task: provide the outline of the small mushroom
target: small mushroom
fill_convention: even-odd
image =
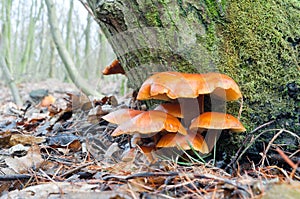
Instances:
[[[116,124],[121,124],[127,121],[129,121],[137,115],[144,112],[144,111],[137,110],[131,109],[120,109],[116,111],[114,111],[102,117],[102,119],[103,119],[111,123]]]
[[[208,147],[205,141],[202,136],[198,133],[189,133],[186,135],[185,136],[183,135],[167,133],[168,134],[163,135],[157,144],[156,147],[166,148],[167,147],[178,147],[184,150],[189,150],[192,148],[191,147],[195,150],[200,152],[204,154],[209,153]]]
[[[137,115],[131,120],[127,122],[122,123],[112,132],[112,136],[118,136],[124,134],[132,134],[136,133],[145,134],[151,134],[159,132],[164,130],[168,132],[172,132],[174,133],[178,132],[186,136],[187,132],[180,122],[177,118],[171,115],[164,112],[152,110],[153,111],[146,111]]]
[[[116,58],[109,66],[106,66],[102,72],[103,75],[121,74],[125,74],[125,71],[120,63]]]
[[[207,133],[205,137],[205,140],[209,148],[209,151],[211,151],[217,140],[221,134],[222,130],[227,129],[231,130],[233,132],[243,132],[247,130],[245,128],[238,119],[233,116],[229,114],[216,112],[206,112],[192,120],[190,127],[190,130],[194,131],[198,129],[208,129]]]
[[[233,132],[243,132],[247,130],[245,128],[238,119],[233,116],[229,114],[216,112],[206,112],[191,121],[190,130],[195,130],[199,128],[204,129],[228,129],[232,131]]]

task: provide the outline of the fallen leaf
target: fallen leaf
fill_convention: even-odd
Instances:
[[[47,141],[49,146],[50,145],[51,147],[60,148],[67,148],[74,151],[78,151],[81,148],[80,137],[72,134],[57,134],[57,135],[50,137]]]
[[[29,169],[34,167],[35,169],[39,167],[42,163],[44,161],[41,155],[39,146],[35,145],[28,150],[28,151],[27,155],[19,158],[18,157],[12,158],[10,157],[5,159],[5,163],[12,169],[16,172],[19,173],[23,173]]]
[[[9,150],[9,154],[12,156],[19,156],[20,154],[24,154],[24,153],[26,154],[30,147],[25,147],[25,146],[21,144],[19,144],[12,146]]]
[[[90,110],[88,114],[88,119],[87,117],[88,122],[92,123],[93,124],[99,123],[100,120],[102,116],[108,113],[108,112],[102,109],[102,106],[98,105],[97,106],[91,109]]]
[[[32,90],[29,94],[30,97],[33,101],[37,102],[41,100],[46,96],[48,95],[48,90],[44,89],[38,89],[36,90]]]
[[[4,147],[9,144],[9,143],[11,136],[11,132],[9,131],[3,131],[5,132],[0,132],[0,147]]]
[[[70,104],[68,105],[73,111],[78,110],[86,111],[92,108],[92,103],[88,97],[85,94],[81,93],[77,94],[73,93],[67,93],[67,94],[69,98],[66,98],[66,99]]]
[[[43,137],[36,137],[31,135],[17,134],[12,134],[10,139],[9,144],[11,146],[18,145],[16,144],[28,145],[39,144],[44,142],[47,140]]]

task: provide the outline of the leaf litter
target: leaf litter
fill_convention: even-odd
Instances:
[[[124,135],[114,137],[110,136],[117,126],[109,123],[100,118],[108,113],[123,108],[133,108],[140,109],[139,104],[133,102],[131,97],[119,101],[113,96],[108,96],[102,99],[92,100],[80,93],[66,92],[57,97],[39,91],[35,100],[26,107],[20,108],[11,103],[1,105],[0,140],[0,188],[1,198],[80,198],[84,197],[93,198],[280,198],[282,190],[291,198],[299,197],[299,161],[299,148],[292,151],[283,151],[284,147],[274,143],[275,139],[287,130],[277,129],[273,131],[276,135],[269,145],[262,151],[259,163],[253,161],[247,154],[247,147],[239,150],[225,168],[214,166],[210,158],[204,158],[204,161],[186,153],[180,158],[159,158],[151,163],[140,148],[130,148],[130,136]],[[271,162],[268,152],[273,149],[278,151],[277,164]],[[252,137],[246,144],[252,144],[256,138]],[[288,133],[300,141],[296,134]],[[241,162],[242,157],[246,157],[247,161]]]

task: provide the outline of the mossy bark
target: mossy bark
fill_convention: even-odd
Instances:
[[[300,3],[296,0],[286,0],[282,1],[268,0],[261,1],[207,0],[125,0],[121,1],[117,0],[88,0],[90,6],[98,23],[110,42],[118,58],[125,69],[132,87],[138,88],[146,77],[156,71],[174,70],[188,72],[200,72],[217,71],[231,76],[239,85],[243,93],[244,99],[243,111],[241,119],[249,131],[271,120],[276,120],[276,124],[295,132],[299,133],[299,102],[299,92],[297,87],[300,83],[299,73],[300,25]],[[229,104],[230,113],[237,114],[237,103]]]

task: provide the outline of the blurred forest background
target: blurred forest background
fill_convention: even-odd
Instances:
[[[25,1],[27,0],[1,0],[0,5],[1,14],[0,15],[0,56],[1,62],[0,78],[1,89],[7,83],[11,83],[12,79],[8,79],[12,77],[16,85],[26,82],[39,82],[50,78],[54,78],[64,82],[71,82],[66,69],[58,53],[53,40],[50,29],[45,1],[37,0]],[[108,77],[103,77],[101,73],[102,69],[112,61],[115,56],[110,46],[105,37],[101,32],[99,26],[88,13],[79,0],[55,0],[56,13],[58,20],[59,31],[62,34],[65,46],[72,58],[79,72],[87,81],[91,87],[101,93],[106,92],[101,85],[107,85],[107,82],[115,82],[115,85],[120,85],[120,83],[125,81],[125,77],[118,76]]]

